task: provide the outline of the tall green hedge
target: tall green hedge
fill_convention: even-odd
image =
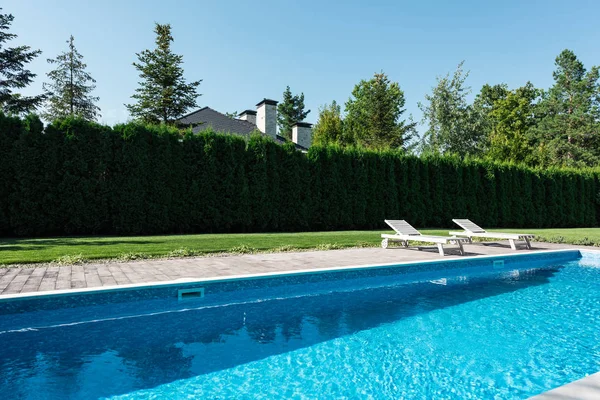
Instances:
[[[57,121],[44,128],[37,117],[17,118],[0,116],[0,236],[21,236],[105,234],[145,234],[203,232],[250,232],[361,229],[384,228],[383,219],[404,218],[419,227],[452,227],[451,218],[469,218],[486,227],[564,227],[597,226],[600,219],[599,170],[541,169],[450,157],[415,157],[392,151],[378,152],[332,146],[311,148],[307,155],[296,151],[293,144],[279,145],[264,137],[254,136],[248,141],[232,135],[182,133],[166,127],[152,127],[135,124],[118,125],[113,128],[75,119]]]

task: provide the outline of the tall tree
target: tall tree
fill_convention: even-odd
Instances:
[[[423,137],[422,148],[423,152],[442,153],[452,153],[464,156],[470,154],[480,154],[483,149],[485,137],[479,126],[480,121],[477,114],[466,100],[472,89],[464,84],[470,72],[463,72],[463,63],[461,61],[452,77],[448,74],[441,78],[437,78],[437,84],[433,89],[432,93],[425,96],[427,102],[418,104],[423,113],[423,123],[428,123],[428,128]]]
[[[202,80],[186,83],[182,66],[183,62],[183,56],[174,54],[171,49],[172,38],[170,25],[156,23],[154,31],[156,35],[156,48],[152,50],[145,50],[140,53],[136,53],[139,61],[132,64],[139,71],[141,80],[135,94],[131,96],[136,102],[125,106],[133,117],[147,123],[173,123],[190,109],[197,106],[197,88]]]
[[[100,98],[92,95],[96,82],[86,70],[87,65],[83,61],[83,57],[77,50],[74,44],[74,38],[72,34],[67,42],[68,50],[60,54],[55,59],[47,59],[48,63],[56,65],[56,69],[46,74],[51,82],[42,84],[47,95],[47,108],[43,115],[48,120],[69,116],[77,116],[84,119],[93,121],[100,117],[100,108],[95,104]]]
[[[318,120],[313,129],[313,144],[321,145],[335,143],[342,144],[344,143],[343,134],[343,120],[341,114],[341,108],[334,99],[330,105],[327,104],[320,108]]]
[[[302,93],[298,95],[292,95],[289,85],[283,93],[283,101],[278,105],[277,109],[278,113],[277,117],[279,130],[279,134],[289,140],[292,138],[292,125],[298,122],[302,122],[310,112],[310,110],[304,111],[305,106],[304,103],[304,94]]]
[[[415,133],[415,123],[410,120],[403,119],[405,101],[404,94],[397,82],[391,82],[384,72],[374,74],[373,78],[369,80],[363,80],[354,87],[350,98],[346,103],[346,118],[344,124],[344,131],[345,140],[370,148],[407,148]]]
[[[480,150],[484,152],[489,148],[489,141],[490,135],[494,127],[494,121],[490,114],[496,101],[506,98],[507,94],[509,91],[507,84],[499,84],[493,85],[485,84],[475,98],[471,108],[471,119],[473,123],[473,129],[481,133],[481,139],[479,145]]]
[[[536,126],[537,122],[536,116],[537,102],[542,94],[541,90],[535,88],[529,81],[525,86],[512,91],[505,92],[504,97],[495,99],[487,116],[492,121],[489,136],[489,148],[486,155],[495,160],[522,163],[534,163],[534,140],[532,136],[532,128]]]
[[[14,18],[12,14],[2,14],[0,11],[0,110],[6,113],[10,113],[21,114],[30,112],[36,109],[44,100],[44,95],[33,96],[27,97],[13,91],[16,89],[22,89],[28,86],[37,75],[24,67],[42,52],[39,50],[33,50],[28,46],[6,47],[7,42],[17,37],[17,35],[8,32]]]
[[[563,50],[555,61],[556,69],[553,74],[555,83],[544,96],[540,106],[541,120],[536,129],[539,162],[544,165],[588,166],[597,165],[600,161],[600,98],[599,69],[596,65],[587,72],[582,63],[571,50]]]

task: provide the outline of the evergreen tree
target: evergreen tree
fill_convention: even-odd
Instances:
[[[28,46],[6,47],[6,42],[16,38],[17,35],[8,32],[14,18],[11,14],[4,14],[0,13],[0,110],[6,113],[10,113],[21,114],[30,112],[36,109],[44,100],[44,95],[26,97],[18,93],[14,93],[14,89],[22,89],[28,86],[32,82],[36,75],[24,67],[42,52],[39,50],[33,50]]]
[[[472,107],[467,101],[467,97],[470,93],[470,87],[464,85],[469,73],[463,71],[463,62],[461,62],[452,77],[448,74],[442,78],[438,78],[432,93],[425,96],[427,101],[426,105],[419,102],[419,107],[423,113],[423,122],[429,125],[421,144],[423,152],[438,153],[453,153],[462,156],[469,154],[480,154],[484,148],[485,137],[479,126],[480,120]]]
[[[600,161],[600,98],[599,69],[596,65],[587,72],[583,64],[571,50],[564,50],[555,60],[556,69],[553,75],[555,83],[544,96],[539,108],[539,113],[542,117],[535,131],[537,143],[536,153],[541,165],[590,166],[597,165]]]
[[[318,121],[313,128],[312,135],[313,144],[317,145],[321,145],[335,143],[340,144],[344,144],[343,135],[343,121],[341,115],[341,107],[334,101],[329,105],[323,106],[319,111]]]
[[[157,23],[155,27],[156,39],[156,48],[152,50],[145,50],[140,53],[136,53],[139,61],[132,63],[140,73],[141,80],[135,94],[131,96],[136,102],[125,106],[133,117],[147,123],[173,123],[190,109],[197,106],[196,100],[198,96],[197,89],[202,80],[186,83],[184,76],[184,72],[181,66],[183,62],[183,56],[174,54],[170,47],[173,40],[171,33],[171,28],[169,24],[162,25]]]
[[[486,152],[489,148],[489,139],[494,126],[494,121],[490,114],[495,103],[501,99],[505,99],[509,91],[507,84],[499,84],[493,85],[485,84],[475,98],[471,110],[471,119],[473,123],[473,129],[480,132],[479,150]]]
[[[344,141],[351,143],[355,143],[365,147],[382,149],[383,148],[402,148],[406,149],[415,133],[416,124],[409,120],[402,119],[405,102],[404,93],[397,82],[391,82],[384,72],[375,74],[371,80],[363,80],[353,88],[351,97],[346,104],[346,118],[344,124]]]
[[[86,70],[87,65],[83,61],[83,57],[77,50],[74,44],[74,38],[72,34],[67,42],[69,49],[59,55],[54,59],[48,59],[48,63],[54,64],[58,67],[47,74],[51,82],[42,84],[47,94],[47,108],[43,116],[49,120],[69,116],[75,116],[92,121],[96,120],[99,116],[100,108],[95,104],[100,98],[92,96],[96,82]]]
[[[304,111],[305,106],[304,103],[304,94],[297,95],[293,95],[288,85],[283,93],[283,101],[278,105],[277,109],[278,113],[277,117],[279,130],[279,134],[289,140],[292,138],[292,127],[295,123],[303,121],[310,112],[310,110]]]
[[[536,117],[537,101],[541,95],[542,91],[535,88],[529,81],[525,86],[512,91],[506,92],[505,96],[494,101],[488,115],[492,122],[489,137],[489,148],[487,154],[492,159],[500,161],[508,161],[518,163],[531,163],[533,155],[533,145],[534,141],[530,132],[537,122]]]

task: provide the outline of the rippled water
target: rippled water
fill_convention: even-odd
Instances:
[[[0,334],[0,392],[3,398],[52,399],[116,397],[130,399],[163,398],[309,398],[478,398],[524,398],[600,371],[600,263],[588,260],[538,269],[496,273],[478,277],[454,276],[416,284],[251,302],[157,313],[150,305],[140,301],[139,316],[74,324],[50,325],[38,330],[8,331]]]

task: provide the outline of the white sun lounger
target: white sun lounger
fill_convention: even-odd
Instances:
[[[502,239],[506,239],[509,241],[511,249],[516,250],[516,240],[520,240],[524,241],[526,248],[531,249],[530,239],[535,236],[532,234],[507,233],[493,232],[489,232],[480,227],[467,219],[453,219],[453,222],[465,230],[462,232],[449,232],[450,235],[463,236],[468,237],[470,241],[474,237],[487,238]]]
[[[469,242],[469,238],[462,238],[442,236],[437,236],[423,235],[404,220],[385,220],[385,222],[397,233],[393,235],[387,234],[382,234],[382,247],[387,248],[390,241],[397,241],[401,242],[403,246],[408,247],[410,241],[423,242],[431,242],[436,243],[440,255],[444,257],[444,251],[443,244],[457,244],[461,255],[464,255],[463,242]]]

